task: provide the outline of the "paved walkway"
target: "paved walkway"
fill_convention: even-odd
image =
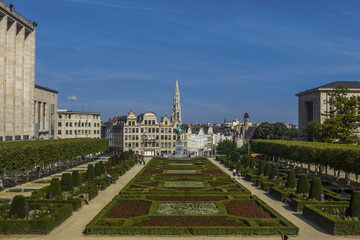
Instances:
[[[106,190],[99,192],[99,195],[95,199],[91,200],[89,205],[85,205],[77,211],[73,213],[73,215],[47,235],[43,236],[21,235],[0,235],[0,239],[59,239],[63,240],[98,239],[111,240],[115,239],[132,240],[163,240],[167,239],[188,240],[190,239],[195,240],[233,240],[241,238],[243,240],[258,240],[262,239],[271,240],[280,240],[281,236],[196,236],[189,235],[183,236],[134,236],[110,235],[83,235],[82,232],[86,226],[106,204],[112,200],[112,199],[144,166],[136,165],[131,169],[118,179],[117,183],[109,186]],[[300,234],[297,236],[290,236],[289,239],[320,240],[324,239],[325,240],[360,239],[359,236],[353,237],[336,237],[325,233],[313,226],[297,214],[285,209],[281,202],[273,200],[262,191],[251,185],[251,183],[241,180],[239,181],[253,193],[287,218],[300,228]],[[226,172],[231,176],[231,172],[217,162],[211,159],[215,164]]]

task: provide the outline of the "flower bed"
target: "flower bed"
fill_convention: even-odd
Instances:
[[[218,196],[184,196],[186,197],[178,196],[149,196],[146,198],[150,200],[161,201],[219,201],[228,199],[226,197]]]
[[[123,202],[119,203],[112,208],[110,212],[106,215],[106,218],[128,218],[145,215],[148,213],[151,203],[144,201],[129,201],[127,202]]]
[[[219,209],[217,207],[215,203],[204,203],[194,202],[196,203],[189,202],[183,203],[185,202],[162,202],[164,203],[159,203],[157,211],[157,214],[174,215],[208,215],[217,214],[219,213]]]
[[[232,220],[227,220],[226,218],[220,217],[166,217],[154,217],[149,220],[142,221],[138,223],[134,224],[134,226],[249,226],[249,225],[242,221],[237,222]]]
[[[204,183],[201,181],[165,181],[163,186],[169,188],[200,188],[205,187]]]
[[[197,170],[166,170],[166,173],[169,174],[196,174],[197,172]]]
[[[232,201],[226,204],[225,205],[225,206],[229,214],[232,215],[239,216],[247,218],[271,218],[271,215],[267,212],[254,201]]]

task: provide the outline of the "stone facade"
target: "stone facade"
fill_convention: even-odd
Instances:
[[[59,139],[72,138],[101,138],[101,124],[100,113],[82,112],[71,111],[65,110],[58,110],[57,113],[58,116],[57,121],[57,136]]]
[[[34,95],[35,75],[35,32],[36,23],[32,23],[4,3],[0,1],[0,96],[1,100],[0,109],[0,141],[26,140],[34,138],[34,103],[33,99]]]
[[[333,107],[329,103],[329,94],[332,93],[337,86],[343,86],[349,88],[348,97],[353,96],[360,96],[360,82],[350,81],[339,81],[331,83],[296,94],[298,98],[298,124],[299,134],[307,126],[308,121],[317,121],[322,123],[326,117],[322,115]]]
[[[50,89],[37,85],[35,85],[34,96],[34,137],[37,139],[52,139],[57,138],[57,97],[58,91]]]

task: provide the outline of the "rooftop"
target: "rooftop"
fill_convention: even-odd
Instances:
[[[305,94],[317,91],[321,91],[321,90],[325,91],[328,90],[332,90],[338,87],[339,86],[343,86],[350,89],[356,89],[360,91],[360,82],[358,81],[337,81],[335,82],[334,82],[327,84],[311,89],[301,92],[296,94],[296,96],[300,96]]]

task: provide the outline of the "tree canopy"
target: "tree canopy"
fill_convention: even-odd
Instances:
[[[288,128],[284,123],[278,122],[274,123],[264,122],[259,125],[256,129],[254,133],[253,139],[258,139],[283,140],[297,140],[298,138],[298,133],[297,129],[292,128]]]
[[[224,141],[220,141],[217,147],[217,150],[219,154],[224,154],[228,156],[230,156],[231,153],[236,151],[237,149],[237,144],[230,140],[222,140]]]

